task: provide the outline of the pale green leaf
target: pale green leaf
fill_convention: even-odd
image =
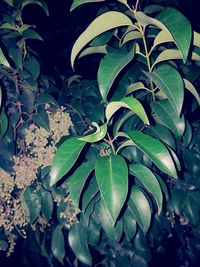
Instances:
[[[1,48],[0,49],[0,64],[1,64],[7,67],[10,67],[10,65],[5,56],[4,55],[4,54]]]
[[[199,105],[200,105],[200,97],[198,93],[198,92],[194,86],[189,80],[185,79],[183,79],[185,87],[190,93],[192,93]]]
[[[141,32],[132,29],[123,36],[120,41],[120,46],[122,46],[126,43],[130,41],[137,40],[137,39],[141,39],[142,37],[142,36]]]
[[[87,48],[82,52],[81,52],[78,58],[81,58],[88,55],[95,54],[106,54],[107,52],[106,45],[102,45],[104,46],[93,47],[89,47]]]
[[[183,103],[184,93],[184,86],[183,81],[179,73],[176,69],[169,65],[162,65],[154,71],[152,72],[145,72],[145,73],[154,83],[161,91],[163,91],[168,98],[171,104],[175,109],[178,115],[179,116],[181,112]]]
[[[129,137],[136,145],[141,151],[147,155],[160,170],[177,179],[177,175],[173,160],[169,152],[165,146],[158,140],[150,136],[139,131],[134,130],[130,132],[126,132]]]
[[[135,175],[138,179],[144,186],[147,190],[147,191],[151,193],[155,200],[157,205],[159,215],[162,209],[162,204],[163,200],[162,193],[159,182],[154,174],[150,169],[143,165],[138,163],[139,164],[131,164],[130,167],[129,165],[131,174]]]
[[[130,97],[126,97],[118,101],[114,101],[108,104],[106,108],[106,117],[107,121],[109,121],[116,111],[123,107],[123,108],[127,108],[131,110],[136,114],[138,115],[138,116],[144,123],[145,124],[149,125],[149,121],[146,113],[142,105],[136,98]]]
[[[127,16],[120,12],[114,11],[110,11],[101,15],[95,19],[79,37],[76,41],[72,49],[71,56],[71,64],[74,69],[74,62],[77,56],[82,49],[86,45],[93,39],[102,33],[108,31],[108,30],[123,26],[128,26],[133,25],[132,21]]]
[[[62,143],[57,150],[54,156],[52,161],[52,165],[50,175],[50,186],[52,186],[57,182],[72,168],[76,161],[81,151],[85,145],[85,142],[79,140],[75,137],[71,137]]]
[[[95,171],[97,182],[100,190],[101,196],[115,224],[116,219],[117,219],[126,199],[128,191],[128,169],[125,161],[122,157],[118,155],[113,156],[105,157],[98,158],[96,162]]]
[[[98,70],[98,75],[97,73],[98,79],[99,89],[102,97],[105,102],[107,98],[107,96],[115,80],[118,75],[122,70],[133,58],[135,54],[135,46],[128,52],[127,48],[124,46],[118,49],[114,49],[107,53],[102,59]]]
[[[129,85],[127,90],[126,95],[127,95],[134,92],[138,90],[145,90],[149,91],[149,89],[145,87],[145,85],[141,82],[136,82],[136,83]]]

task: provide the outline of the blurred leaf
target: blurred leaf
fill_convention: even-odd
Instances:
[[[135,131],[128,132],[127,134],[132,140],[139,149],[149,157],[160,170],[177,179],[177,175],[175,167],[172,159],[169,152],[165,146],[158,140],[148,135],[138,131],[133,130]]]
[[[65,256],[65,252],[64,237],[61,226],[59,225],[58,224],[54,230],[53,229],[51,244],[51,250],[53,255],[57,260],[63,264],[63,260]]]
[[[88,240],[88,235],[87,231],[81,223],[77,224],[76,224],[70,229],[68,237],[69,244],[77,258],[83,263],[87,265],[92,266],[92,259],[88,246],[87,242]]]
[[[37,105],[50,104],[54,106],[58,106],[58,105],[57,103],[51,95],[47,94],[43,93],[45,94],[40,94],[35,105]]]
[[[148,168],[141,164],[132,164],[128,167],[130,167],[130,171],[132,175],[136,176],[137,178],[143,185],[149,193],[151,193],[156,202],[158,210],[159,215],[160,214],[162,209],[162,204],[163,200],[162,193],[159,182],[158,182],[157,178],[152,171]]]
[[[5,66],[10,68],[10,64],[9,63],[4,55],[4,54],[1,48],[0,49],[0,64],[4,65]]]
[[[72,49],[71,56],[71,64],[74,69],[74,62],[77,56],[84,46],[97,36],[104,32],[108,31],[108,30],[122,26],[126,26],[133,25],[131,20],[125,15],[122,13],[115,11],[111,11],[104,13],[95,19],[79,37],[76,41]]]
[[[142,123],[149,125],[149,121],[146,113],[142,105],[136,98],[130,97],[126,97],[118,101],[114,101],[109,103],[106,108],[106,113],[105,115],[108,122],[115,112],[121,108],[121,107],[130,109],[131,110],[136,114],[140,117],[139,118],[144,122]]]
[[[34,81],[36,81],[40,74],[40,65],[38,61],[35,57],[32,56],[30,57],[29,58],[25,60],[23,64],[26,69],[30,72],[32,76]]]
[[[117,219],[126,199],[128,191],[128,169],[125,161],[122,157],[118,155],[113,156],[105,157],[98,158],[96,162],[95,171],[96,176],[98,185],[101,193],[101,196],[115,224],[116,219]]]
[[[135,52],[135,46],[128,52],[126,47],[125,46],[121,47],[121,48],[109,51],[108,52],[102,59],[98,70],[98,75],[97,73],[98,79],[99,89],[102,97],[105,102],[107,98],[107,96],[115,80],[118,75],[127,64],[134,58]]]
[[[98,224],[97,226],[97,224],[93,218],[91,218],[89,224],[89,232],[88,243],[93,246],[96,246],[98,243],[100,239],[100,228]]]
[[[70,194],[71,200],[72,198],[73,204],[77,207],[79,207],[79,202],[80,196],[86,181],[88,177],[94,168],[94,162],[88,161],[89,162],[85,162],[78,168],[76,170],[69,178],[67,182]]]
[[[58,148],[53,158],[52,162],[52,166],[50,176],[51,176],[50,181],[50,186],[52,186],[56,183],[72,168],[81,152],[86,143],[79,140],[75,137],[71,137],[62,143]]]

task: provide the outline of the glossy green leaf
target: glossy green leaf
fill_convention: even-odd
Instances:
[[[106,108],[106,117],[107,121],[109,121],[116,111],[120,109],[121,107],[130,109],[131,110],[136,114],[138,115],[138,116],[144,123],[145,124],[149,125],[149,121],[146,113],[142,105],[136,98],[130,97],[125,97],[119,101],[115,101],[108,104]]]
[[[97,182],[100,190],[101,196],[115,224],[116,219],[117,219],[126,199],[128,191],[128,169],[125,160],[121,156],[115,155],[114,156],[104,157],[98,158],[96,162],[95,171]]]
[[[88,246],[87,242],[88,238],[87,231],[83,225],[79,223],[75,225],[70,229],[68,237],[69,244],[77,258],[83,263],[90,266],[92,265],[92,259]]]
[[[23,194],[23,198],[28,208],[29,217],[30,221],[30,224],[33,224],[38,217],[40,213],[41,209],[41,197],[39,193],[35,190],[32,188],[30,187],[26,189]]]
[[[89,3],[102,2],[106,0],[73,0],[70,10],[71,11],[78,7],[79,6],[86,3]]]
[[[185,124],[184,117],[183,115],[180,119],[177,115],[177,114],[173,108],[168,100],[162,100],[152,103],[151,105],[153,112],[155,112],[158,117],[159,121],[172,131],[177,137],[179,137],[183,135],[185,128]]]
[[[185,87],[190,93],[192,93],[199,105],[200,105],[200,97],[198,93],[198,92],[194,86],[189,80],[185,79],[183,79]]]
[[[84,163],[78,168],[76,170],[69,178],[67,182],[70,194],[71,200],[72,198],[73,204],[74,206],[79,207],[79,201],[82,190],[88,177],[94,168],[94,162],[89,161]]]
[[[176,69],[169,65],[162,65],[154,71],[150,73],[145,72],[145,73],[154,83],[159,89],[165,93],[173,107],[174,107],[178,115],[179,116],[181,112],[183,103],[184,93],[184,86],[183,81],[179,73]]]
[[[0,49],[0,64],[4,65],[6,67],[10,67],[10,65],[5,56],[4,55],[4,54],[1,48]]]
[[[94,143],[99,141],[103,139],[105,136],[107,132],[107,123],[104,124],[99,127],[95,122],[95,126],[97,126],[97,130],[93,133],[83,137],[77,139],[79,140],[91,143]]]
[[[149,157],[160,170],[177,179],[177,175],[175,167],[172,159],[169,152],[165,146],[158,140],[150,136],[139,131],[132,131],[127,133],[127,134],[132,140],[139,149]]]
[[[101,15],[95,19],[79,37],[76,41],[72,49],[71,56],[71,64],[74,69],[74,62],[77,56],[84,46],[97,36],[104,32],[108,31],[108,30],[123,26],[128,26],[133,25],[132,21],[125,15],[123,13],[115,11],[110,11]]]
[[[58,224],[54,230],[53,229],[51,244],[51,250],[53,255],[57,260],[63,264],[63,260],[65,256],[65,250],[64,237],[61,226],[59,225]]]
[[[164,11],[159,14],[156,18],[152,18],[148,16],[141,12],[136,12],[135,16],[138,22],[142,24],[144,26],[150,25],[154,25],[164,31],[173,38],[173,40],[181,52],[182,56],[184,62],[186,62],[188,55],[190,47],[192,35],[192,31],[190,23],[185,16],[181,14],[178,10],[177,10],[173,8],[169,7],[164,9]],[[176,18],[176,23],[174,23],[174,18]]]
[[[154,174],[150,169],[145,166],[141,164],[131,164],[130,166],[130,170],[131,174],[132,174],[138,178],[138,179],[143,185],[147,190],[147,191],[151,193],[155,200],[157,205],[159,215],[162,209],[162,202],[163,200],[162,193],[159,182]]]
[[[115,80],[118,75],[127,64],[134,58],[135,52],[135,45],[129,52],[125,46],[121,47],[122,48],[112,50],[105,55],[102,59],[99,67],[97,76],[100,92],[102,97],[105,102],[107,98],[107,96]]]
[[[136,220],[143,231],[145,234],[148,230],[150,225],[151,219],[151,209],[148,201],[146,197],[142,191],[136,186],[135,185],[132,189],[130,198],[128,203],[131,210],[134,215]]]
[[[130,241],[136,233],[137,229],[137,225],[134,214],[133,215],[132,211],[128,205],[127,207],[122,219],[123,219],[124,232],[125,232],[127,240]]]
[[[49,221],[52,215],[54,203],[53,204],[53,199],[51,193],[48,191],[43,189],[42,188],[40,192],[41,196],[41,210],[45,217],[47,221]]]
[[[2,138],[5,134],[8,128],[8,122],[9,124],[8,119],[6,114],[3,110],[0,115],[0,138]]]
[[[103,228],[105,232],[107,237],[113,242],[118,242],[122,236],[123,228],[122,220],[119,220],[117,221],[115,226],[114,227],[114,222],[112,217],[111,217],[110,213],[107,208],[104,202],[102,201],[101,200],[99,214],[101,223]]]
[[[52,186],[56,183],[72,168],[75,163],[85,144],[86,143],[79,140],[75,137],[71,137],[62,143],[58,148],[53,158],[51,170],[50,175],[50,186]]]

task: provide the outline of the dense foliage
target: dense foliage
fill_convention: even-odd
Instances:
[[[198,92],[200,69],[200,34],[193,30],[189,21],[179,10],[178,2],[154,1],[135,1],[134,6],[125,0],[114,1],[94,0],[74,0],[71,7],[71,12],[79,12],[81,22],[81,8],[94,5],[100,8],[95,17],[78,36],[71,50],[71,68],[76,71],[80,61],[89,58],[94,58],[99,60],[96,80],[87,79],[75,73],[71,76],[59,75],[62,82],[62,89],[58,88],[56,79],[43,68],[44,64],[33,43],[43,41],[35,26],[23,22],[23,11],[26,6],[36,6],[42,10],[45,16],[49,16],[48,5],[40,0],[3,0],[0,4],[1,11],[0,32],[1,39],[0,44],[0,175],[0,252],[3,257],[11,255],[17,247],[24,248],[20,266],[32,266],[31,260],[37,266],[134,266],[158,266],[165,261],[172,266],[198,266],[200,245],[200,133],[198,116],[200,101]],[[90,65],[87,71],[94,67]]]

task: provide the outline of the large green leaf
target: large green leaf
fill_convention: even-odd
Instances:
[[[85,142],[79,140],[75,137],[71,137],[62,143],[57,150],[53,158],[51,170],[50,175],[50,186],[52,186],[62,178],[72,167],[75,163],[79,155],[85,144]]]
[[[88,247],[87,240],[88,240],[87,229],[80,223],[75,225],[70,229],[68,237],[69,244],[77,258],[83,263],[90,266],[92,265],[92,258]]]
[[[98,71],[98,82],[101,95],[104,101],[106,101],[107,97],[107,96],[114,81],[118,75],[122,70],[133,58],[135,54],[135,45],[129,52],[126,47],[127,46],[122,46],[121,48],[112,50],[106,54],[102,60],[101,59],[100,65]]]
[[[58,224],[54,230],[53,229],[51,244],[51,249],[52,253],[57,260],[63,264],[63,260],[65,255],[65,252],[64,237],[61,226],[59,225]]]
[[[177,179],[177,175],[175,167],[171,156],[169,152],[165,146],[158,140],[150,136],[139,131],[134,130],[130,132],[127,132],[127,134],[139,149],[149,157],[160,170]]]
[[[86,3],[87,3],[102,2],[106,0],[73,0],[70,10],[71,11],[78,7],[79,6]]]
[[[150,169],[145,166],[141,164],[131,164],[130,166],[130,170],[131,174],[135,175],[138,179],[150,193],[151,193],[155,200],[158,208],[159,215],[162,209],[162,202],[163,200],[162,193],[159,182],[154,174]]]
[[[150,225],[151,219],[151,209],[148,201],[146,197],[142,191],[136,186],[135,185],[132,189],[131,195],[128,203],[131,210],[134,215],[136,220],[140,226],[144,233],[146,233]]]
[[[101,196],[114,222],[114,224],[123,206],[127,196],[128,190],[128,169],[125,161],[122,157],[118,155],[113,156],[105,157],[98,158],[96,162],[95,171],[98,184],[100,190]]]
[[[179,137],[183,135],[185,128],[185,124],[184,117],[183,115],[180,119],[177,115],[177,114],[173,108],[168,100],[162,100],[152,103],[151,105],[153,112],[155,112],[158,117],[159,121],[172,131],[177,137]]]
[[[159,89],[165,93],[168,98],[170,102],[177,112],[178,115],[180,115],[183,103],[184,93],[184,86],[183,81],[179,73],[176,69],[169,65],[163,65],[154,71],[150,73],[145,72],[145,73],[154,83]]]
[[[133,25],[132,21],[127,16],[120,12],[114,11],[110,11],[101,15],[95,19],[79,37],[76,41],[72,49],[71,56],[71,64],[74,69],[74,62],[77,56],[84,46],[90,42],[93,39],[102,33],[115,28],[122,26],[128,26]]]
[[[0,49],[0,64],[1,64],[7,67],[10,67],[10,65],[5,56],[4,55],[4,54],[1,48]]]
[[[121,108],[121,107],[130,109],[131,110],[140,117],[140,118],[144,123],[145,124],[149,125],[149,121],[146,113],[142,105],[136,98],[130,97],[126,97],[118,101],[114,101],[108,104],[106,108],[106,118],[108,122],[110,119],[117,110]]]
[[[79,138],[79,140],[80,140],[91,143],[97,142],[103,139],[105,136],[107,132],[107,123],[104,124],[99,127],[98,124],[94,123],[96,124],[92,123],[97,127],[97,130],[93,133],[83,137]]]
[[[163,9],[165,10],[159,14],[156,19],[148,16],[141,12],[137,12],[136,11],[135,16],[138,22],[144,26],[150,25],[154,25],[157,27],[161,29],[169,35],[173,40],[181,52],[182,56],[184,62],[186,62],[188,55],[190,47],[192,35],[192,31],[190,23],[179,11],[173,8],[168,7],[168,8]],[[173,19],[176,18],[176,20]]]
[[[94,162],[89,161],[84,163],[74,172],[72,176],[70,176],[67,183],[68,183],[69,193],[70,191],[70,196],[72,200],[74,205],[77,207],[79,206],[79,201],[82,190],[88,177],[94,168]]]

